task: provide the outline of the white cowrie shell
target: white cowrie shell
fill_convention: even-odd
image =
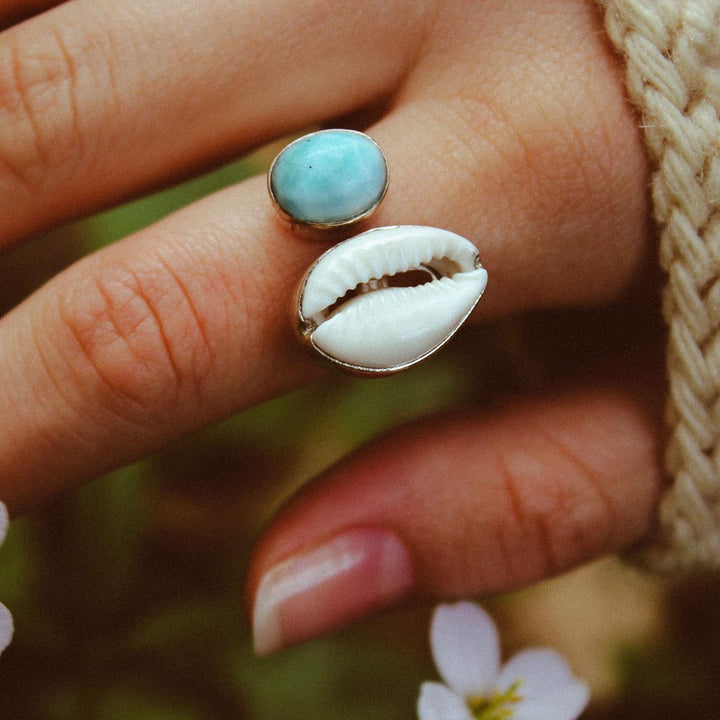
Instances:
[[[298,295],[297,310],[300,333],[319,354],[355,373],[382,375],[405,369],[429,356],[451,338],[472,311],[485,289],[487,282],[487,271],[481,266],[475,246],[463,237],[449,231],[423,226],[392,226],[369,230],[333,247],[318,259],[305,276]]]

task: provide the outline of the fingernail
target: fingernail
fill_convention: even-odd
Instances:
[[[360,528],[350,530],[316,547],[291,557],[275,565],[262,577],[256,593],[253,615],[254,652],[264,655],[322,634],[370,612],[401,599],[413,586],[413,568],[410,554],[395,534],[379,529]]]

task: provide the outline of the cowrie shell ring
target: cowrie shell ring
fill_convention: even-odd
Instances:
[[[407,369],[434,353],[450,339],[465,321],[486,289],[487,273],[472,242],[450,231],[425,226],[403,225],[371,229],[330,248],[306,272],[297,295],[295,311],[299,335],[319,356],[354,374],[381,376]],[[268,190],[279,212],[292,223],[321,228],[341,227],[367,218],[384,198],[388,183],[387,163],[378,145],[365,134],[346,130],[329,130],[310,134],[291,143],[274,159],[268,174]]]
[[[391,226],[369,230],[334,246],[319,258],[303,278],[297,301],[298,328],[303,339],[321,356],[354,373],[369,375],[384,375],[404,370],[431,355],[451,338],[469,315],[484,292],[487,282],[487,271],[482,267],[475,246],[464,238],[449,231],[423,226]]]

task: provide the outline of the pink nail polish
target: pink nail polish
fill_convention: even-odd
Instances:
[[[257,589],[253,614],[254,647],[257,654],[264,655],[329,631],[369,612],[401,599],[413,586],[413,568],[409,552],[394,534],[381,529],[355,528],[333,538],[323,544],[293,556],[275,565],[263,576]]]

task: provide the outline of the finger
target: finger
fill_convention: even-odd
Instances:
[[[273,396],[316,376],[318,369],[295,341],[289,310],[291,297],[304,271],[320,252],[319,246],[294,235],[276,218],[267,196],[264,178],[257,178],[206,199],[121,242],[77,263],[0,321],[0,416],[14,418],[0,438],[0,496],[16,510],[58,489],[140,457],[182,434]],[[456,229],[471,237],[496,238],[497,229],[513,223],[513,205],[505,206],[507,218],[493,215],[489,228],[483,215],[473,215],[474,192],[447,198],[422,181],[426,168],[414,151],[415,137],[434,150],[434,133],[426,134],[424,113],[406,107],[372,129],[387,148],[400,192],[395,191],[385,215]],[[529,252],[514,258],[515,246],[500,239],[480,248],[496,289],[488,293],[487,318],[548,301],[543,286],[522,281],[534,273],[547,278],[566,271],[575,258],[569,253],[560,269]],[[608,286],[589,281],[580,284],[561,282],[554,295],[563,304],[588,298],[588,291],[606,293]],[[497,200],[488,181],[491,203]],[[459,169],[445,170],[448,178]]]
[[[316,367],[295,344],[287,307],[304,270],[320,253],[319,247],[295,235],[272,212],[262,177],[208,198],[71,268],[0,322],[0,416],[14,419],[0,439],[0,495],[16,507],[59,488],[146,454],[174,437],[316,377]],[[514,152],[505,163],[484,143],[471,163],[446,150],[448,142],[457,142],[469,120],[448,98],[446,119],[438,123],[437,108],[421,97],[404,103],[371,130],[387,151],[395,184],[378,223],[415,222],[447,227],[477,240],[492,278],[485,317],[538,306],[599,301],[617,293],[631,280],[642,251],[642,190],[625,203],[636,212],[591,228],[568,211],[562,198],[518,223],[517,207],[531,207],[532,195],[516,177],[521,164]],[[592,184],[576,192],[580,209],[598,213],[599,193]],[[566,229],[557,226],[582,227],[585,235]],[[628,180],[621,170],[614,183]],[[489,200],[478,209],[478,195]]]
[[[393,1],[316,3],[301,0],[217,2],[160,0],[150,4],[136,0],[74,0],[0,34],[0,195],[12,213],[3,213],[0,222],[0,244],[72,215],[83,213],[210,164],[280,134],[359,107],[392,90],[405,70],[424,4]],[[404,33],[395,31],[400,19]]]
[[[258,178],[211,197],[73,265],[0,320],[0,416],[13,419],[0,435],[0,497],[16,511],[67,485],[141,457],[188,430],[202,426],[289,389],[318,375],[319,366],[297,345],[290,316],[290,297],[304,268],[317,256],[318,246],[297,239],[274,217],[263,179]]]
[[[530,12],[526,3],[484,2],[480,20],[455,30],[454,41],[431,47],[418,61],[409,80],[397,99],[398,110],[372,131],[388,154],[393,187],[373,224],[440,224],[476,241],[491,278],[479,312],[493,314],[539,307],[606,302],[642,282],[650,255],[647,196],[647,162],[637,123],[626,101],[618,62],[606,45],[597,14],[589,3],[540,3]],[[439,38],[452,35],[439,18],[435,30]],[[512,32],[496,33],[497,27],[513,27]]]
[[[566,570],[578,563],[625,546],[641,537],[648,526],[659,482],[655,416],[644,404],[613,390],[600,389],[510,405],[499,411],[438,418],[408,427],[377,440],[330,471],[290,502],[266,532],[252,562],[249,582],[256,650],[268,653],[328,631],[366,613],[409,597],[457,597],[505,591]]]

